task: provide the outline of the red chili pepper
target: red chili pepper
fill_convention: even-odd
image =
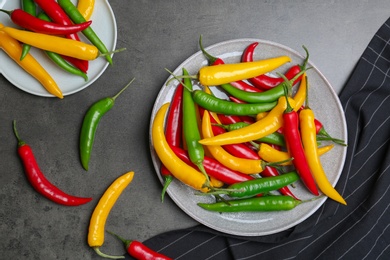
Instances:
[[[287,94],[286,92],[287,107],[283,115],[284,125],[284,134],[287,148],[290,154],[293,159],[292,162],[303,182],[310,192],[318,197],[319,193],[315,181],[311,173],[304,151],[301,140],[299,129],[299,119],[298,114],[290,105],[287,98]]]
[[[123,242],[128,253],[131,256],[138,260],[170,260],[173,259],[160,253],[154,251],[142,243],[138,241],[134,240],[127,240],[110,231],[106,231],[109,233],[113,235]]]
[[[0,9],[0,11],[8,14],[13,22],[17,25],[25,29],[36,32],[40,33],[56,35],[64,35],[69,34],[76,33],[85,29],[91,25],[92,21],[87,22],[79,24],[63,25],[51,22],[48,22],[38,18],[26,12],[21,9],[17,9],[10,11]]]
[[[169,145],[179,147],[181,143],[182,137],[181,131],[182,129],[182,109],[183,89],[184,89],[182,84],[179,84],[176,89],[172,99],[166,121],[166,126],[165,133],[166,139]],[[161,199],[163,202],[165,193],[173,178],[172,174],[168,170],[163,164],[161,168],[161,173],[165,180],[164,185],[162,190]]]
[[[231,85],[238,89],[250,92],[262,92],[262,90],[258,88],[254,87],[254,86],[249,84],[244,81],[237,81],[235,82],[231,82],[230,85]]]
[[[21,140],[16,129],[16,123],[17,122],[13,121],[13,127],[15,135],[18,141],[18,153],[23,163],[26,175],[29,181],[35,190],[42,195],[56,203],[67,206],[76,206],[81,205],[87,203],[93,199],[73,196],[68,194],[64,192],[54,185],[48,181],[41,171],[36,161],[33,153],[31,147]]]
[[[65,12],[58,3],[54,0],[34,0],[35,3],[56,23],[64,25],[71,25],[73,24],[71,20]],[[81,41],[80,40],[79,36],[75,33],[71,34],[68,34],[64,36],[68,38],[74,40]],[[79,63],[82,63],[84,68],[88,69],[89,65],[88,61],[82,60],[80,60]],[[84,72],[86,72],[81,68],[74,64],[76,66],[81,70]]]
[[[240,182],[248,180],[255,179],[250,175],[241,173],[230,169],[226,167],[220,163],[216,160],[205,155],[203,164],[206,171],[209,175],[221,181],[226,184],[231,184]],[[197,169],[197,166],[190,162],[188,154],[186,151],[178,147],[171,146],[171,148],[176,155],[182,160],[189,165],[196,169]]]
[[[261,89],[264,90],[268,90],[284,82],[284,79],[281,77],[272,77],[264,74],[258,76],[254,78],[249,79],[248,81],[256,87]],[[257,42],[250,44],[245,50],[242,56],[242,61],[245,62],[249,62],[253,61],[253,55],[254,51],[258,44],[258,42]],[[288,80],[290,80],[296,76],[302,69],[300,65],[294,65],[287,71],[285,75]],[[300,77],[292,84],[294,85],[302,78]]]
[[[84,60],[77,59],[72,57],[61,55],[61,57],[65,59],[67,61],[72,64],[83,72],[86,73],[87,73],[88,69],[88,62],[87,62]]]

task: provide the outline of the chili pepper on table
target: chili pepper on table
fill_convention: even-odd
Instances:
[[[56,53],[48,51],[45,51],[49,58],[61,68],[66,71],[72,74],[83,77],[86,82],[88,80],[88,76],[82,71],[76,67],[73,66],[69,63],[60,55]],[[50,19],[45,13],[41,12],[37,17],[40,19],[48,21]]]
[[[104,238],[105,226],[107,219],[112,208],[115,204],[117,200],[123,192],[123,191],[132,181],[134,176],[134,172],[130,171],[120,176],[116,179],[112,183],[106,190],[103,194],[96,206],[91,216],[89,226],[88,233],[87,237],[88,245],[94,249],[97,254],[103,257],[115,259],[124,258],[124,256],[114,256],[105,254],[100,251],[100,247],[104,244]]]
[[[55,0],[34,0],[35,3],[55,22],[59,24],[67,25],[71,25],[72,23],[71,19],[70,19],[64,11]],[[71,63],[76,66],[81,70],[86,73],[88,69],[89,65],[88,60],[80,59],[79,58],[79,62]],[[78,34],[74,33],[73,34],[69,34],[65,35],[65,37],[76,41],[80,41]],[[77,58],[79,57],[74,57]]]
[[[38,33],[22,30],[17,29],[9,27],[4,27],[0,29],[0,30],[6,33],[13,38],[23,43],[26,43],[34,47],[44,50],[49,51],[83,60],[93,60],[99,57],[99,52],[97,48],[93,45],[82,42],[60,37],[57,36]]]
[[[273,88],[284,82],[284,79],[281,77],[274,77],[264,74],[247,80],[253,84],[253,85],[259,88],[264,90],[268,90]],[[253,60],[254,49],[258,46],[258,42],[254,42],[247,47],[244,51],[242,58],[242,62],[252,62]],[[289,80],[293,79],[297,74],[304,70],[305,65],[301,66],[297,64],[293,66],[286,72],[285,77]],[[302,78],[302,74],[301,76],[295,79],[292,85],[294,85]],[[306,64],[309,56],[306,48],[304,48],[307,54],[304,64]]]
[[[204,174],[206,179],[205,186],[210,186],[209,178],[205,170],[203,165],[204,155],[205,152],[203,146],[198,142],[201,138],[198,124],[197,115],[197,109],[193,99],[190,91],[193,90],[191,81],[188,77],[184,79],[183,102],[183,134],[186,145],[189,155],[191,162],[195,164],[199,168],[200,172]],[[184,76],[188,75],[187,70],[183,68],[183,74]]]
[[[107,48],[92,28],[93,27],[88,27],[82,31],[84,35],[92,44],[96,46],[101,53],[106,55],[105,56],[106,60],[111,64],[112,64],[112,57],[108,54],[109,52]],[[71,19],[74,23],[79,24],[86,22],[86,20],[73,3],[69,0],[58,0],[57,2]]]
[[[209,191],[209,188],[203,186],[206,181],[206,177],[201,173],[185,163],[174,153],[169,145],[166,140],[164,130],[164,122],[165,116],[169,107],[170,103],[164,103],[158,110],[152,123],[152,136],[151,136],[153,147],[162,164],[171,172],[174,177],[183,183],[195,189],[200,191],[205,192]]]
[[[131,256],[138,260],[168,260],[173,259],[160,253],[154,251],[142,243],[138,241],[134,240],[129,240],[125,239],[114,233],[110,231],[107,232],[109,233],[116,237],[123,242],[128,253]]]
[[[95,0],[79,0],[77,4],[77,8],[81,14],[82,14],[85,19],[85,20],[89,20],[91,17],[93,13],[95,4]]]
[[[168,113],[166,123],[165,133],[166,139],[169,145],[174,146],[180,146],[181,141],[182,137],[182,107],[183,91],[184,87],[180,84],[176,89],[174,94],[172,98],[171,104]],[[161,199],[163,202],[165,193],[173,178],[172,174],[168,171],[163,164],[161,167],[161,173],[164,178],[164,184],[161,195]]]
[[[16,122],[14,119],[13,124],[13,130],[18,142],[18,152],[19,156],[22,161],[24,167],[25,173],[30,183],[35,190],[42,195],[52,201],[59,204],[67,206],[78,206],[87,203],[93,199],[73,196],[66,193],[53,184],[45,177],[40,168],[36,160],[33,152],[30,146],[20,139],[19,135],[16,128]]]
[[[63,98],[62,92],[55,81],[50,75],[31,54],[27,53],[27,54],[23,60],[19,60],[22,54],[22,48],[19,42],[11,37],[6,33],[2,31],[3,26],[0,22],[0,48],[4,50],[9,56],[12,59],[22,68],[28,73],[41,83],[44,88],[51,94],[61,99]]]
[[[237,198],[246,198],[255,196],[259,194],[277,190],[293,183],[299,180],[299,176],[295,170],[290,172],[286,173],[276,176],[259,178],[238,183],[233,184],[229,186],[225,189],[222,189],[210,192],[209,194],[225,194],[230,197]]]
[[[21,3],[22,10],[34,16],[36,16],[36,6],[34,1],[32,0],[22,0]],[[20,59],[21,60],[25,59],[24,58],[30,50],[31,48],[31,46],[27,44],[23,44],[22,53]]]
[[[290,196],[276,195],[271,196],[255,197],[246,199],[242,199],[230,200],[227,202],[218,202],[209,204],[205,203],[198,203],[197,205],[204,209],[209,211],[220,212],[256,212],[277,211],[290,210],[294,208],[298,205],[303,201],[297,200]]]
[[[116,100],[121,93],[127,89],[134,80],[134,78],[113,97],[107,97],[99,100],[92,105],[87,111],[84,117],[80,133],[79,149],[81,162],[84,169],[88,171],[88,166],[92,150],[96,132],[99,123],[101,119],[107,112],[111,110],[114,105]]]
[[[91,25],[92,21],[87,22],[73,25],[62,25],[48,21],[42,20],[26,12],[21,9],[15,9],[11,11],[0,9],[0,11],[5,13],[9,15],[12,21],[17,25],[25,29],[36,32],[41,33],[55,35],[64,35],[72,33],[76,33],[85,29]]]
[[[304,151],[301,140],[301,136],[299,130],[299,121],[298,114],[290,105],[287,100],[287,106],[283,115],[284,129],[284,133],[287,149],[292,158],[294,158],[292,162],[295,168],[299,174],[303,183],[304,183],[307,188],[313,195],[317,196],[319,195],[317,187],[314,179],[309,167]],[[287,98],[287,89],[286,91],[286,100]]]
[[[346,205],[347,203],[329,181],[323,168],[317,151],[317,146],[316,129],[314,121],[315,117],[313,110],[309,106],[307,97],[305,108],[299,112],[300,129],[302,137],[302,141],[304,149],[304,153],[307,159],[309,167],[317,184],[319,188],[325,195],[334,200],[342,204]]]
[[[277,105],[270,111],[266,117],[258,121],[243,128],[233,131],[227,132],[223,134],[213,137],[201,139],[199,142],[204,145],[223,145],[237,143],[247,142],[259,139],[273,133],[279,129],[283,124],[283,113],[287,106],[286,97],[283,96],[279,98]],[[289,104],[294,107],[294,101],[289,98]]]

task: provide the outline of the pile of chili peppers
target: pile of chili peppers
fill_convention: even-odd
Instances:
[[[111,54],[117,51],[109,51],[105,45],[95,32],[91,26],[92,21],[89,20],[92,14],[94,5],[94,1],[90,0],[79,0],[77,7],[69,0],[21,0],[21,8],[13,10],[0,10],[4,15],[8,15],[12,21],[19,29],[5,26],[0,23],[0,48],[4,50],[19,66],[41,83],[42,86],[51,94],[59,98],[63,99],[63,94],[60,86],[58,86],[55,80],[33,56],[29,51],[32,46],[45,52],[50,59],[60,68],[67,72],[82,77],[86,82],[88,79],[87,73],[89,66],[89,61],[94,60],[100,56],[104,56],[109,63],[112,64],[112,59]],[[88,43],[80,41],[79,33],[82,33],[89,41]]]
[[[320,156],[331,150],[334,145],[346,145],[344,141],[330,136],[309,106],[309,80],[306,72],[309,54],[305,46],[306,58],[302,64],[294,64],[282,75],[276,70],[291,60],[285,56],[253,61],[253,55],[258,42],[251,44],[243,51],[241,62],[227,65],[222,59],[213,56],[204,49],[200,37],[199,46],[210,65],[201,67],[197,75],[189,75],[184,67],[182,75],[173,75],[166,85],[175,79],[179,82],[170,102],[163,104],[156,113],[152,127],[152,140],[154,149],[162,164],[161,173],[165,181],[162,193],[162,200],[171,180],[176,179],[198,191],[198,195],[212,195],[216,201],[210,204],[198,203],[200,207],[212,211],[222,212],[291,210],[303,202],[293,194],[291,187],[297,181],[302,182],[307,191],[315,198],[326,196],[346,206],[346,202],[329,181],[321,164]],[[213,94],[214,87],[226,94],[227,98],[221,98]],[[193,88],[194,80],[200,89]]]

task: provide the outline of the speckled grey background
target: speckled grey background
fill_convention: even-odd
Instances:
[[[198,37],[202,33],[205,46],[228,40],[240,38],[259,38],[281,43],[299,51],[302,44],[309,48],[312,61],[330,82],[337,92],[342,88],[359,57],[376,31],[389,16],[388,0],[300,1],[180,1],[127,1],[111,0],[110,4],[116,16],[118,31],[117,48],[127,47],[127,51],[114,56],[114,63],[93,85],[82,91],[61,100],[34,96],[26,93],[11,85],[4,77],[0,75],[0,242],[1,259],[101,259],[87,246],[86,237],[89,219],[98,199],[110,183],[119,175],[129,170],[135,170],[135,180],[124,192],[111,212],[106,228],[132,239],[144,240],[156,234],[177,228],[189,227],[198,224],[183,212],[168,198],[162,204],[159,199],[161,187],[153,167],[149,153],[148,138],[149,119],[154,100],[168,75],[164,68],[173,69],[198,50]],[[16,141],[13,135],[11,121],[17,119],[20,134],[33,148],[37,159],[47,178],[67,192],[82,196],[92,196],[95,200],[83,206],[72,208],[57,205],[38,195],[28,183],[16,153]],[[112,95],[133,77],[137,80],[117,101],[116,105],[102,120],[98,130],[89,172],[82,170],[78,157],[78,134],[84,114],[91,104],[101,98]],[[120,254],[124,252],[121,244],[107,235],[103,249],[105,253]]]

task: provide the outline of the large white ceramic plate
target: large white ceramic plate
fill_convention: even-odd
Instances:
[[[300,205],[291,211],[277,212],[243,213],[218,213],[206,211],[196,205],[200,202],[212,203],[213,199],[209,196],[200,196],[194,195],[194,190],[175,180],[169,187],[167,192],[174,202],[185,212],[195,220],[211,228],[225,233],[244,236],[261,236],[276,233],[292,227],[302,222],[314,213],[325,201],[325,197]],[[313,68],[307,72],[310,85],[310,106],[315,112],[316,116],[324,125],[327,130],[332,136],[347,140],[346,121],[338,97],[329,83],[317,68],[309,60],[309,66]],[[293,61],[277,70],[284,73],[290,65],[298,63],[302,64],[304,57],[298,52],[277,43],[256,39],[239,39],[216,44],[205,49],[212,55],[222,58],[226,63],[239,62],[243,51],[250,43],[259,42],[254,55],[254,59],[261,59],[274,57],[282,55],[289,55]],[[340,176],[344,164],[346,153],[346,147],[335,146],[333,150],[322,156],[322,163],[331,183],[335,185]],[[197,52],[182,63],[173,73],[180,76],[183,67],[187,69],[190,74],[196,74],[200,67],[205,66],[207,62],[201,52]],[[177,82],[173,81],[167,86],[163,85],[154,105],[151,116],[151,123],[162,104],[171,101]],[[295,188],[290,188],[296,196],[303,200],[314,198],[299,181]],[[161,163],[154,150],[152,142],[150,141],[151,154],[155,169],[161,182],[163,181],[160,174]]]
[[[49,73],[57,83],[62,91],[64,96],[76,93],[89,86],[99,78],[108,66],[108,62],[101,56],[95,60],[89,62],[88,81],[85,81],[82,77],[70,74],[57,67],[46,55],[45,53],[38,49],[32,48],[31,53]],[[55,97],[47,92],[45,88],[36,80],[17,65],[4,51],[0,51],[0,71],[8,81],[23,91],[39,96],[50,97]],[[109,50],[114,50],[116,46],[117,36],[117,30],[115,16],[107,0],[102,1],[96,1],[95,5],[94,12],[91,18],[92,22],[91,26],[105,44]],[[20,7],[20,1],[10,0],[0,0],[0,5],[3,4],[3,9],[12,10]],[[17,28],[12,22],[7,14],[1,12],[0,17],[0,22],[6,26],[11,26]],[[89,41],[79,32],[80,39],[85,42]],[[76,0],[71,1],[76,4]]]

